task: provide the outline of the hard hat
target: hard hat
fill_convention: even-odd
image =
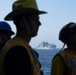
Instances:
[[[59,41],[60,39],[63,43],[67,44],[69,38],[76,34],[76,23],[72,22],[68,23],[67,25],[63,26],[61,30],[60,29],[59,37]]]
[[[14,33],[11,28],[9,24],[7,22],[1,21],[0,22],[0,31],[3,30],[10,31],[12,36],[13,34],[14,36]]]
[[[12,9],[13,7],[12,12],[9,13],[5,18],[5,20],[13,20],[13,17],[23,14],[32,13],[43,14],[48,13],[44,11],[40,11],[37,6],[36,0],[19,0],[15,2],[14,2],[12,7]]]

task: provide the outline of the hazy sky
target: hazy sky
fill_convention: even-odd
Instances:
[[[58,39],[59,32],[62,27],[66,24],[70,22],[76,22],[76,0],[36,0],[39,8],[41,10],[47,11],[48,13],[49,14],[41,15],[40,16],[40,20],[42,24],[40,27],[38,34],[38,35],[31,40],[30,45],[33,47],[37,47],[37,45],[43,41],[55,44],[56,44],[58,49],[60,46],[60,49],[63,45],[64,44],[60,41]],[[0,0],[0,21],[3,21],[5,16],[10,12],[12,11],[12,3],[17,0]],[[11,24],[12,29],[15,33],[16,31],[15,26],[12,21],[7,21],[10,25]]]

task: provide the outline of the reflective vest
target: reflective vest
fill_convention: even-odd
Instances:
[[[76,59],[73,57],[68,49],[66,49],[64,50],[59,52],[56,56],[58,55],[59,56],[62,58],[63,62],[64,63],[66,67],[65,72],[64,74],[67,75],[76,75]]]
[[[12,47],[17,46],[24,46],[22,47],[26,48],[27,51],[29,55],[31,63],[31,71],[30,75],[41,75],[40,72],[40,64],[37,57],[36,53],[35,53],[33,49],[32,51],[32,49],[25,40],[21,40],[23,39],[16,37],[14,38],[8,42],[7,43],[3,49],[1,54],[0,57],[0,75],[5,75],[4,72],[4,67],[3,69],[4,64],[3,60],[4,62],[4,58],[6,54]]]

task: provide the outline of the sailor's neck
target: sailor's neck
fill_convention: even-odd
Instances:
[[[24,40],[28,43],[30,42],[31,38],[27,36],[22,36],[16,35],[16,37],[18,37]]]

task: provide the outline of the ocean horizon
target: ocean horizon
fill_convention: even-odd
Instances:
[[[52,60],[56,53],[60,51],[61,48],[57,48],[53,50],[47,50],[35,49],[36,53],[37,51],[39,55],[40,64],[41,62],[42,68],[41,68],[43,71],[44,75],[50,75],[51,71],[51,64]]]

